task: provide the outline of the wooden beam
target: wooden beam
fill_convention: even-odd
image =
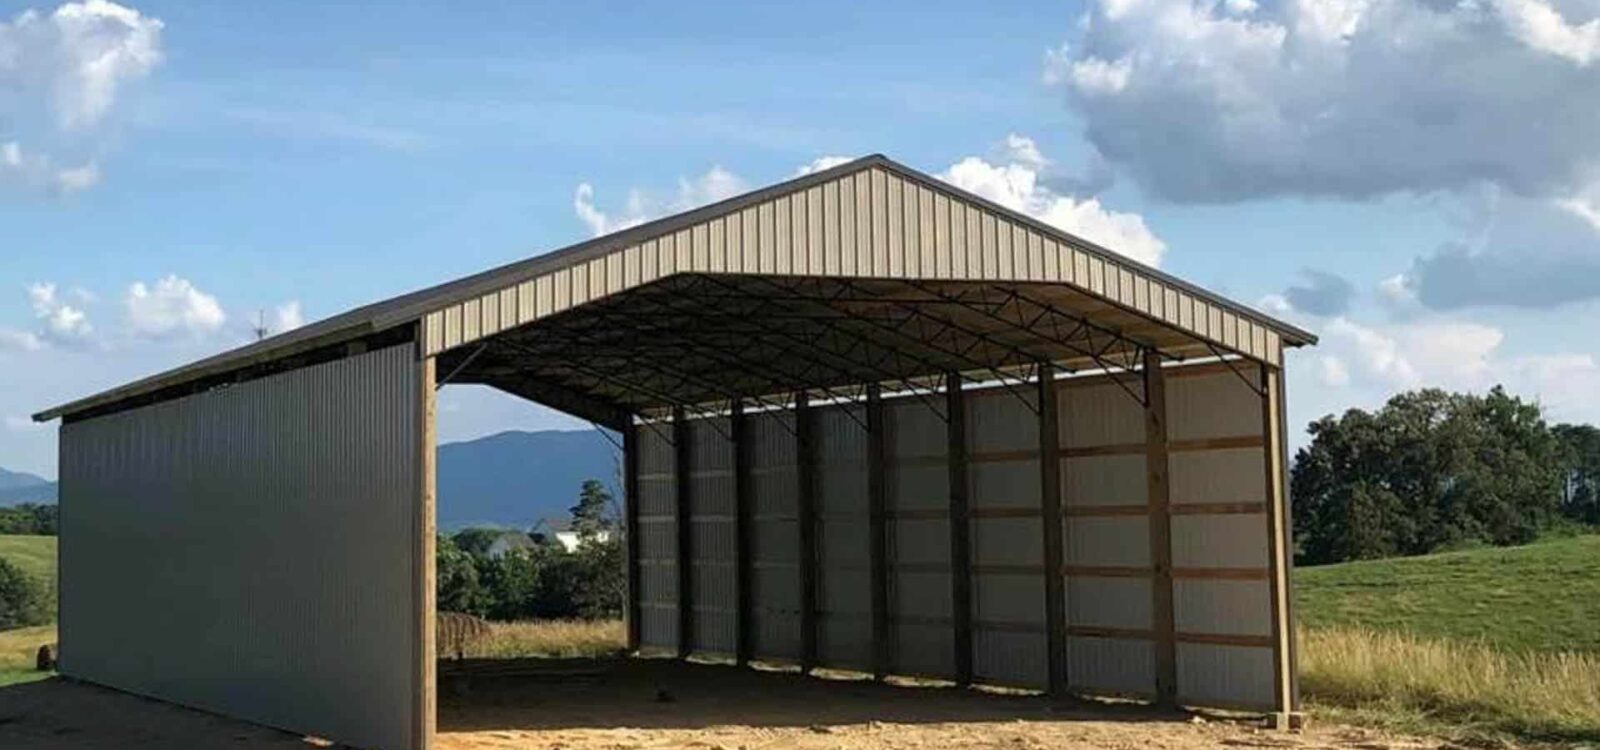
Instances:
[[[688,418],[682,406],[673,408],[673,441],[675,458],[676,502],[676,557],[678,616],[678,632],[677,657],[687,659],[694,650],[694,559],[691,491],[692,483],[692,444]]]
[[[868,385],[866,403],[868,503],[869,530],[870,606],[873,675],[880,681],[889,675],[891,664],[891,648],[889,624],[886,506],[886,453],[883,404],[880,385]]]
[[[1147,352],[1143,364],[1145,407],[1149,543],[1152,566],[1152,631],[1155,636],[1156,695],[1158,704],[1170,705],[1176,704],[1176,647],[1173,605],[1171,525],[1165,380],[1159,353]]]
[[[799,579],[801,642],[800,666],[803,673],[808,673],[817,666],[817,564],[816,543],[817,523],[815,507],[816,457],[814,442],[813,414],[805,392],[796,395],[795,416],[796,473],[797,485],[797,530],[799,538],[797,575]]]
[[[969,486],[965,404],[960,374],[951,373],[946,375],[947,449],[949,505],[951,604],[953,628],[954,664],[957,683],[964,686],[972,684],[974,643],[972,630],[970,520]]]
[[[437,591],[436,548],[437,523],[436,502],[437,471],[436,438],[436,359],[425,356],[418,364],[418,394],[416,418],[418,479],[414,549],[414,571],[416,604],[417,674],[414,695],[416,718],[414,747],[424,750],[434,747],[437,711],[436,666]]]
[[[1046,624],[1049,692],[1053,695],[1064,695],[1067,690],[1066,648],[1067,638],[1065,583],[1062,573],[1065,560],[1060,466],[1058,394],[1054,368],[1048,363],[1040,363],[1037,387],[1039,452],[1038,456],[1041,484],[1041,522],[1043,535],[1045,611]]]
[[[623,485],[625,521],[627,596],[626,615],[627,637],[627,648],[630,653],[638,652],[642,641],[642,612],[641,565],[640,556],[642,545],[640,517],[639,464],[640,443],[638,437],[639,427],[630,420],[622,429],[623,447]]]
[[[748,418],[744,411],[742,401],[734,400],[730,417],[730,433],[733,464],[733,494],[735,506],[736,609],[735,660],[739,666],[748,666],[753,652],[754,638],[754,621],[752,605],[752,586],[753,568],[751,564],[752,537],[754,525],[752,519],[754,510],[752,499],[749,495],[750,483],[751,454],[748,436]]]
[[[1276,721],[1282,728],[1293,725],[1299,711],[1292,610],[1292,595],[1289,572],[1293,563],[1288,551],[1289,517],[1285,471],[1286,455],[1285,423],[1282,405],[1283,382],[1281,370],[1261,366],[1260,373],[1263,396],[1263,432],[1266,437],[1266,467],[1268,558],[1273,664],[1273,695]]]

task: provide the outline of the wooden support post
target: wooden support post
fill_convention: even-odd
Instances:
[[[816,539],[817,525],[815,509],[815,496],[816,466],[812,413],[806,394],[802,392],[796,395],[795,420],[796,467],[797,491],[798,573],[799,582],[801,642],[800,666],[803,673],[808,673],[817,666],[817,630]]]
[[[868,385],[866,405],[869,544],[870,610],[873,674],[878,681],[886,678],[890,672],[891,652],[889,621],[886,506],[885,445],[884,416],[880,385]]]
[[[691,489],[692,485],[692,443],[688,418],[682,406],[673,409],[673,438],[675,461],[676,510],[675,515],[677,543],[676,571],[677,575],[678,627],[677,657],[686,660],[694,651],[694,561]]]
[[[1282,370],[1263,366],[1259,369],[1263,394],[1263,433],[1266,439],[1267,524],[1269,563],[1269,582],[1273,652],[1274,721],[1281,729],[1295,726],[1300,721],[1297,670],[1293,622],[1291,581],[1292,557],[1289,551],[1289,515],[1287,481],[1284,469],[1287,453]]]
[[[1176,705],[1177,680],[1171,551],[1171,523],[1168,469],[1167,422],[1165,378],[1159,353],[1146,352],[1142,371],[1146,398],[1145,412],[1149,542],[1152,570],[1152,630],[1154,638],[1157,704]]]
[[[635,653],[640,648],[642,637],[642,600],[640,551],[642,547],[640,516],[639,468],[639,453],[638,426],[630,419],[622,429],[623,447],[623,485],[625,521],[627,599],[626,618],[628,652]]]
[[[418,660],[414,697],[415,705],[414,747],[425,750],[433,747],[436,731],[437,707],[436,668],[437,591],[436,548],[437,533],[436,494],[437,459],[436,448],[436,358],[424,356],[418,364],[417,442],[418,462],[414,574],[416,585],[417,620],[416,625]]]
[[[735,506],[736,607],[735,660],[740,667],[748,665],[753,654],[754,636],[754,615],[752,605],[752,581],[754,569],[751,563],[753,524],[753,504],[750,495],[751,454],[748,437],[748,420],[741,401],[735,399],[730,416],[730,430],[733,467],[733,494]]]
[[[951,598],[955,676],[959,685],[966,686],[972,684],[974,642],[972,634],[971,563],[968,470],[965,401],[960,374],[950,373],[946,375],[947,447],[949,507]]]
[[[1067,634],[1066,602],[1064,575],[1064,540],[1060,465],[1058,393],[1055,380],[1055,369],[1051,363],[1043,362],[1039,365],[1037,401],[1039,416],[1038,428],[1039,466],[1041,481],[1041,521],[1043,529],[1044,579],[1048,669],[1048,689],[1051,695],[1064,695],[1067,690],[1066,654]]]

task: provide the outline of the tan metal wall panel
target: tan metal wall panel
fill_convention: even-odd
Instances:
[[[1148,521],[1144,516],[1117,516],[1113,517],[1068,517],[1065,557],[1069,565],[1088,566],[1147,567],[1151,564]]]
[[[1221,372],[1207,375],[1171,378],[1168,387],[1169,439],[1175,441],[1262,435],[1262,397],[1234,372]],[[1240,368],[1246,378],[1259,378],[1257,368],[1241,363]]]
[[[1062,481],[1064,505],[1069,508],[1084,506],[1143,506],[1147,504],[1147,469],[1146,456],[1142,454],[1073,457],[1063,460]]]
[[[71,677],[359,746],[414,747],[421,641],[417,573],[420,444],[418,363],[409,344],[62,426],[61,671]]]
[[[1103,382],[1092,385],[1080,385],[1065,380],[1058,401],[1060,416],[1058,420],[1061,446],[1068,449],[1116,445],[1142,444],[1145,438],[1142,406],[1116,383]],[[1134,384],[1135,393],[1141,387]]]
[[[1169,458],[1171,494],[1175,503],[1260,503],[1266,500],[1264,478],[1266,470],[1264,448],[1242,448],[1217,450],[1174,452]]]
[[[1267,521],[1263,513],[1244,513],[1240,514],[1195,515],[1177,515],[1172,518],[1172,560],[1175,568],[1236,568],[1265,569],[1268,561]]]
[[[1068,622],[1070,626],[1146,630],[1152,627],[1152,606],[1151,583],[1150,578],[1125,576],[1107,577],[1077,575],[1068,577],[1067,590]]]

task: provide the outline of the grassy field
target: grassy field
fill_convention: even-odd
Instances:
[[[625,646],[625,631],[622,621],[559,621],[491,622],[491,630],[487,637],[466,647],[464,655],[469,658],[501,658],[546,657],[567,658],[600,656],[620,652]],[[441,655],[446,650],[441,644]]]
[[[51,674],[34,671],[38,646],[56,642],[56,628],[52,625],[0,631],[0,686],[32,681],[45,678]]]
[[[0,557],[15,563],[27,573],[45,581],[53,591],[57,564],[57,537],[47,536],[0,535]]]
[[[1302,690],[1311,711],[1320,718],[1472,738],[1501,738],[1600,743],[1600,536],[1549,541],[1518,548],[1482,549],[1412,558],[1351,563],[1297,570]]]
[[[1297,616],[1305,628],[1351,627],[1484,644],[1500,649],[1553,652],[1576,651],[1600,654],[1600,535],[1548,541],[1517,548],[1488,548],[1411,558],[1366,561],[1296,570]]]

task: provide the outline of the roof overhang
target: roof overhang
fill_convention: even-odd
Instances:
[[[35,415],[38,421],[115,409],[191,389],[254,368],[274,369],[334,352],[343,344],[405,332],[457,382],[484,382],[577,413],[590,412],[611,423],[617,414],[717,397],[760,397],[778,389],[903,381],[950,372],[992,375],[1045,360],[1070,368],[1114,369],[1144,350],[1170,357],[1240,356],[1279,366],[1283,347],[1316,343],[1312,334],[886,159],[873,156],[494,270],[373,305]]]

